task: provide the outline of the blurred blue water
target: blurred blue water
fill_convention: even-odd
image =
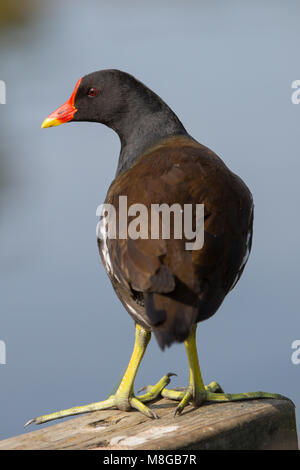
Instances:
[[[37,21],[10,31],[2,31],[0,45],[0,78],[7,83],[7,105],[0,105],[1,168],[0,205],[1,229],[1,299],[0,339],[5,340],[7,348],[7,365],[0,365],[0,439],[22,433],[24,421],[40,414],[105,398],[126,367],[133,343],[133,323],[115,296],[99,259],[95,240],[96,208],[103,200],[115,172],[119,149],[118,137],[103,126],[89,123],[71,124],[48,130],[40,130],[41,121],[68,97],[79,77],[96,69],[117,68],[130,72],[158,93],[175,111],[191,134],[220,155],[232,170],[239,174],[252,190],[255,202],[255,231],[253,251],[242,279],[215,316],[200,325],[198,336],[200,361],[206,382],[217,379],[228,392],[263,390],[286,394],[300,405],[300,367],[291,363],[291,342],[300,338],[299,291],[299,134],[300,107],[291,103],[291,82],[299,78],[298,48],[300,3],[260,2],[184,2],[64,1],[47,3]],[[183,345],[177,345],[162,353],[153,339],[137,378],[137,386],[153,383],[168,371],[177,372],[174,385],[185,385],[188,379],[187,364]]]

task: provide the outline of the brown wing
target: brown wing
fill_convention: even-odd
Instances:
[[[143,225],[148,222],[148,239],[106,239],[106,248],[110,261],[107,269],[115,289],[125,307],[137,322],[154,331],[161,348],[175,341],[183,341],[189,335],[192,325],[213,315],[241,273],[245,263],[245,257],[251,246],[252,220],[252,200],[250,192],[241,180],[229,170],[221,160],[210,150],[189,138],[183,137],[175,137],[145,153],[133,167],[122,174],[113,182],[108,192],[106,202],[114,205],[118,217],[119,213],[119,196],[127,196],[128,208],[133,204],[143,204],[151,215],[151,204],[171,204],[178,203],[183,208],[185,204],[204,204],[205,212],[205,223],[204,246],[199,250],[185,250],[185,243],[189,240],[183,239],[155,240],[151,239],[151,218],[141,220]],[[100,251],[105,264],[103,253],[103,242],[100,242]],[[135,218],[129,216],[128,224]]]

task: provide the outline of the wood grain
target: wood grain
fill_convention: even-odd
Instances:
[[[150,420],[139,413],[134,411],[127,413],[116,410],[99,411],[69,420],[22,435],[0,441],[0,450],[11,449],[20,450],[39,449],[44,450],[65,449],[103,450],[124,449],[164,450],[229,449],[298,449],[295,416],[293,403],[287,400],[276,400],[262,399],[258,400],[230,403],[208,404],[197,409],[188,406],[181,416],[173,417],[176,404],[165,399],[151,405],[160,416],[160,420]]]

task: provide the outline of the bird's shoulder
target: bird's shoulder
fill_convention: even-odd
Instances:
[[[106,202],[116,205],[120,195],[126,195],[128,199],[128,204],[142,203],[148,207],[151,204],[172,204],[177,203],[181,204],[196,203],[205,205],[205,210],[209,213],[224,213],[240,206],[251,207],[253,203],[251,194],[245,183],[229,169],[219,156],[207,147],[188,136],[176,136],[164,140],[158,144],[146,150],[140,157],[133,166],[117,177],[112,183],[107,193]]]

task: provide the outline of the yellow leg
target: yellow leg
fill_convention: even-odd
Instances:
[[[204,385],[199,365],[196,343],[196,331],[197,325],[195,325],[189,337],[184,343],[186,349],[189,365],[189,371],[190,375],[189,380],[189,384],[187,388],[182,390],[171,390],[166,388],[161,391],[161,395],[166,398],[180,402],[175,411],[175,414],[181,414],[184,408],[190,403],[197,407],[206,402],[221,402],[236,401],[263,398],[268,398],[279,399],[286,398],[281,395],[263,392],[256,392],[233,394],[225,394],[217,382],[213,382],[207,386]]]
[[[151,387],[147,393],[139,397],[135,397],[133,392],[135,378],[140,364],[146,350],[148,344],[151,338],[151,332],[147,331],[140,326],[136,324],[136,332],[134,348],[130,361],[120,384],[115,394],[110,396],[107,400],[93,403],[87,405],[74,407],[38,417],[30,420],[24,425],[26,426],[32,423],[39,424],[69,416],[116,407],[123,411],[128,411],[133,408],[138,410],[145,415],[151,418],[158,418],[154,411],[147,407],[144,403],[151,401],[159,397],[162,389],[168,385],[172,374],[166,374],[155,386]]]
[[[115,395],[116,403],[117,407],[121,410],[126,411],[130,410],[131,406],[130,404],[130,400],[133,395],[133,390],[135,378],[139,367],[147,347],[151,338],[151,332],[145,330],[140,326],[136,324],[136,334],[134,348],[130,361],[120,384]]]
[[[200,369],[196,344],[196,325],[195,325],[189,338],[184,342],[187,354],[189,365],[189,383],[188,387],[183,396],[178,406],[175,411],[175,415],[180,414],[183,410],[191,401],[196,406],[200,406],[203,401],[204,401],[206,392]]]

